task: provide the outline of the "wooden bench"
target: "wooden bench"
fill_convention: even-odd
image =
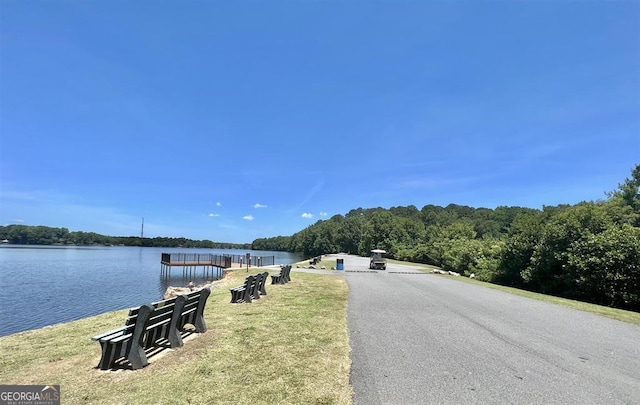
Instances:
[[[268,277],[268,271],[263,273],[259,273],[255,275],[251,275],[246,278],[244,284],[230,289],[231,297],[231,303],[249,303],[256,299],[260,299],[260,295],[267,295],[266,288],[266,281]]]
[[[209,287],[183,295],[130,309],[124,326],[93,337],[92,340],[97,341],[101,344],[102,354],[98,366],[102,371],[112,368],[120,361],[127,360],[134,370],[144,367],[148,364],[147,351],[157,348],[168,347],[179,347],[183,345],[182,334],[185,324],[193,324],[196,332],[201,333],[206,331],[206,325],[203,318],[203,311],[210,292]]]
[[[282,266],[281,269],[280,273],[271,276],[272,280],[272,285],[275,284],[285,284],[289,282],[290,280],[290,271],[292,266],[290,265],[286,265],[288,266]]]

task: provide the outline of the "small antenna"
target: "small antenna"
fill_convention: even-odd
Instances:
[[[144,216],[142,219],[141,233],[140,237],[143,238],[144,238]]]

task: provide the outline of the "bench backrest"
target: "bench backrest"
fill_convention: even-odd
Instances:
[[[259,273],[253,276],[253,281],[250,286],[250,291],[249,293],[251,297],[259,299],[259,292],[260,284],[262,283],[263,279],[263,273]]]
[[[175,308],[176,310],[177,297],[173,297],[173,298],[166,300],[155,302],[151,304],[154,309],[149,318],[146,328],[145,344],[144,347],[147,348],[153,347],[158,340],[163,339],[168,339],[171,332],[170,324]]]
[[[202,316],[207,299],[210,293],[209,287],[200,290],[153,303],[149,305],[130,309],[129,314],[125,322],[126,329],[125,333],[133,333],[142,307],[149,307],[151,310],[145,323],[141,344],[144,349],[154,347],[158,341],[165,339],[169,342],[171,347],[178,347],[183,345],[180,333],[186,324],[193,324],[199,333],[206,331],[206,325]]]
[[[139,312],[140,307],[135,307],[130,309],[126,320],[125,321],[125,325],[132,325],[136,323],[136,319]],[[176,297],[172,297],[172,298],[165,300],[154,302],[150,304],[154,309],[159,307],[163,307],[171,304],[175,302]]]
[[[255,286],[256,278],[257,277],[253,275],[249,275],[245,280],[244,287],[244,297],[242,297],[242,301],[247,302],[251,302],[252,300],[252,292]]]

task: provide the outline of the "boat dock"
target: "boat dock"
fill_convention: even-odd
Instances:
[[[183,278],[193,279],[196,275],[198,269],[202,267],[202,277],[207,278],[211,277],[217,279],[222,278],[223,270],[234,267],[239,268],[245,265],[261,267],[274,264],[275,256],[258,256],[251,257],[249,254],[245,255],[228,255],[193,253],[161,253],[161,276],[167,278],[171,278],[171,269],[174,267],[182,267]]]

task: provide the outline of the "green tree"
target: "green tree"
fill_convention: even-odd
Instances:
[[[567,253],[567,271],[576,283],[576,298],[586,300],[600,304],[636,310],[640,310],[640,229],[626,224],[621,227],[613,226],[597,234],[591,234],[573,243]]]
[[[355,216],[348,216],[341,222],[336,234],[336,244],[339,251],[354,254],[359,252],[358,248],[363,235],[365,219],[359,215]]]

